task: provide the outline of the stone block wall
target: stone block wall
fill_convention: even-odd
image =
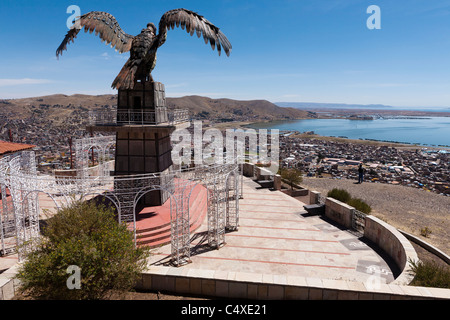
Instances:
[[[220,298],[263,300],[375,300],[446,299],[450,298],[450,289],[414,287],[394,284],[382,284],[377,288],[369,288],[366,284],[353,281],[325,279],[269,274],[198,269],[189,269],[152,266],[148,272],[143,273],[140,281],[137,286],[138,289],[190,295],[197,295]]]
[[[244,163],[243,166],[243,175],[246,177],[253,177],[254,173],[254,164],[250,163]]]
[[[327,198],[325,204],[325,215],[329,218],[347,228],[352,228],[352,217],[355,209],[352,207],[342,202],[332,198]]]

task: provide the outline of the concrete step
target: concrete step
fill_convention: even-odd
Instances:
[[[152,247],[156,247],[170,243],[171,237],[171,231],[170,222],[163,225],[145,229],[137,231],[137,245],[146,245]],[[192,233],[200,227],[206,215],[207,211],[207,203],[206,190],[202,190],[190,204],[190,232]]]

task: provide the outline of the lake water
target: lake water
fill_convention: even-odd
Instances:
[[[450,117],[428,117],[426,118],[413,118],[403,119],[399,118],[387,119],[365,120],[329,119],[314,119],[287,121],[274,121],[270,122],[253,124],[249,127],[256,129],[265,129],[294,130],[301,132],[312,131],[319,135],[325,136],[346,137],[350,139],[364,139],[384,141],[391,141],[423,145],[426,146],[450,146]]]

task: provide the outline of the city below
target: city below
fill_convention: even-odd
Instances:
[[[280,131],[280,156],[282,167],[295,167],[303,171],[304,175],[338,179],[357,179],[357,165],[362,162],[366,170],[365,181],[379,183],[399,184],[422,189],[444,195],[450,195],[449,156],[448,149],[398,144],[386,142],[364,141],[318,136],[314,132],[302,133],[295,131]],[[30,106],[31,111],[21,118],[17,116],[11,118],[4,116],[0,118],[0,140],[10,141],[35,145],[36,161],[41,172],[49,173],[55,170],[72,169],[75,162],[74,148],[70,145],[75,139],[90,136],[90,133],[85,130],[91,108],[90,104],[69,105],[57,104],[51,105],[42,103],[38,107]],[[252,119],[258,107],[256,103],[252,111],[230,121],[219,122],[211,115],[205,119],[205,112],[196,110],[192,115],[192,119],[202,120],[206,127],[217,127],[222,130],[239,127],[264,120],[261,116]],[[102,101],[94,106],[97,110],[114,111],[115,107]],[[348,111],[349,113],[333,110],[334,115],[355,114],[355,110]],[[113,160],[115,151],[112,147],[108,155]],[[211,100],[211,105],[217,105],[217,100]],[[96,150],[93,149],[94,161],[96,161]],[[232,101],[234,109],[239,101]],[[106,96],[107,102],[112,101],[112,97]],[[282,110],[286,109],[281,107],[273,107]],[[308,112],[308,115],[316,113]],[[49,114],[53,116],[43,116]]]
[[[450,153],[446,150],[390,144],[384,144],[380,142],[364,142],[341,139],[335,139],[315,136],[312,132],[304,134],[289,132],[283,132],[280,137],[280,159],[282,159],[282,166],[299,168],[309,176],[329,177],[337,179],[358,179],[358,166],[361,161],[365,169],[365,181],[370,182],[396,184],[419,188],[449,196],[450,192],[450,170],[449,163]]]

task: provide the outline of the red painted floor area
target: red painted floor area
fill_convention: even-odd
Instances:
[[[170,231],[171,213],[170,211],[171,201],[169,198],[162,206],[148,207],[143,209],[137,214],[136,221],[136,227],[137,241],[139,245],[144,245],[152,247],[156,247],[170,243]],[[201,226],[206,216],[207,210],[207,191],[205,187],[201,185],[196,185],[192,191],[189,201],[189,214],[190,228],[191,233]]]

